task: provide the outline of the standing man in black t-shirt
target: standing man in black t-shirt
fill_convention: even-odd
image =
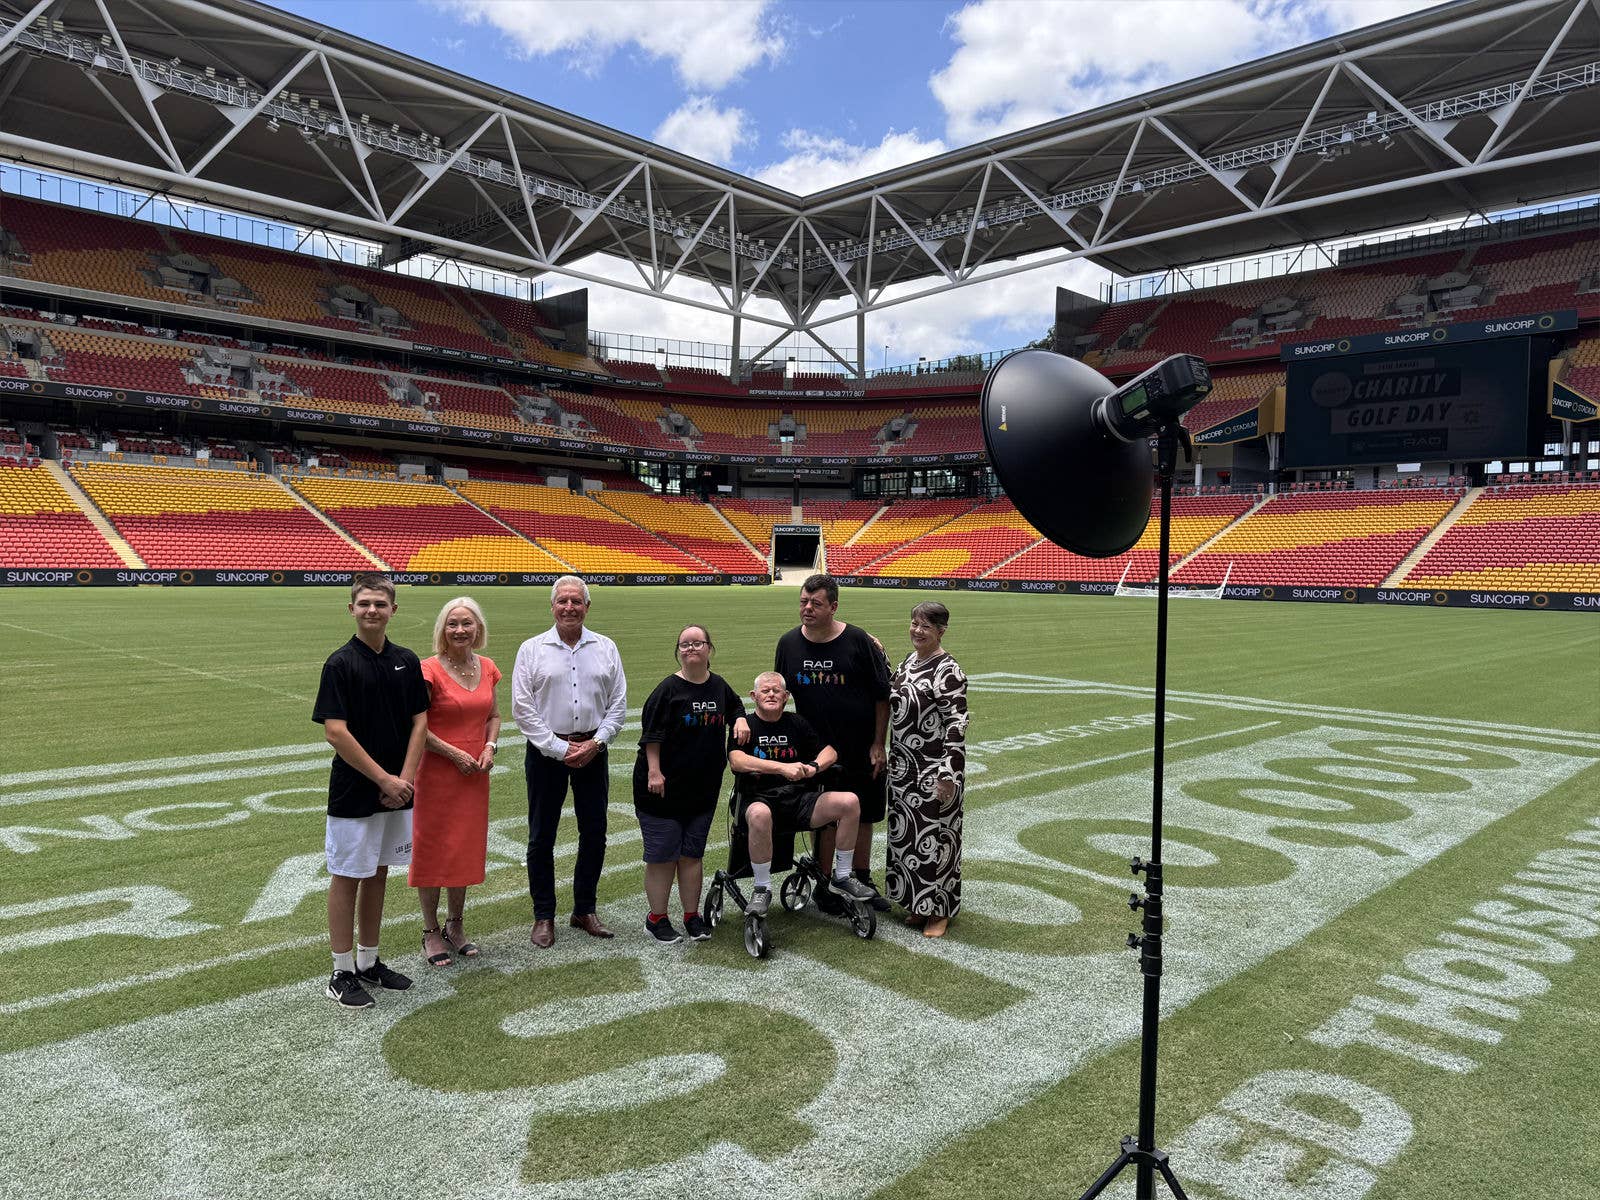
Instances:
[[[380,962],[379,937],[388,868],[409,865],[411,854],[411,813],[415,781],[425,748],[428,695],[418,656],[386,639],[386,628],[397,608],[393,582],[381,574],[358,574],[352,582],[348,608],[356,622],[356,634],[325,661],[313,714],[337,754],[331,765],[325,843],[329,875],[328,922],[334,969],[325,994],[343,1007],[366,1008],[374,1003],[365,985],[404,991],[413,981]]]
[[[872,906],[882,912],[890,906],[873,884],[870,867],[873,824],[884,819],[886,751],[890,696],[888,663],[881,648],[864,630],[837,620],[838,584],[831,575],[813,574],[801,586],[800,625],[778,639],[773,668],[783,676],[797,711],[839,755],[832,787],[856,794],[860,803],[860,833],[855,842],[854,860],[855,877],[873,890]],[[831,831],[826,831],[819,852],[825,862],[833,849]],[[818,896],[823,911],[837,911],[830,897]]]

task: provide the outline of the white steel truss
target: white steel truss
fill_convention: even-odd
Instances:
[[[379,266],[428,252],[528,274],[555,273],[768,324],[780,340],[853,318],[996,278],[1088,257],[1127,273],[1444,215],[1595,190],[1600,142],[1600,0],[1468,0],[803,198],[616,133],[240,0],[0,0],[0,153],[380,241]],[[596,253],[632,266],[637,281],[602,275],[581,265]],[[43,112],[64,106],[59,81],[74,78],[76,119],[43,120]],[[705,286],[696,298],[671,289],[689,279]]]

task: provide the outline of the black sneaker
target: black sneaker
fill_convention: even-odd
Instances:
[[[354,972],[343,970],[335,970],[332,975],[324,993],[342,1007],[361,1009],[375,1006],[371,996],[362,986]]]
[[[771,896],[770,888],[755,888],[752,893],[751,898],[746,910],[746,914],[761,918],[766,918],[770,910]]]
[[[379,986],[386,990],[402,991],[411,988],[413,983],[412,979],[390,968],[379,959],[375,959],[374,963],[368,968],[357,970],[356,975],[360,983]]]
[[[652,920],[647,916],[645,927],[647,931],[657,944],[667,945],[680,943],[683,939],[681,934],[672,924],[669,917],[664,917],[657,921]]]
[[[684,934],[687,939],[695,941],[709,940],[712,935],[712,930],[701,916],[697,913],[685,915],[684,922]]]
[[[872,891],[872,896],[869,902],[874,910],[880,912],[890,911],[891,906],[890,902],[882,896],[872,878],[870,871],[862,870],[857,870],[854,877]]]

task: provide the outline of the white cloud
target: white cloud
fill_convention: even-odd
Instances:
[[[1091,108],[1238,63],[1305,40],[1307,12],[1276,0],[1163,0],[1091,6],[1066,0],[976,0],[953,15],[947,24],[958,47],[948,64],[930,77],[930,87],[945,111],[949,136],[959,145]]]
[[[1328,33],[1345,32],[1390,20],[1394,18],[1437,5],[1441,0],[1322,0],[1316,7],[1322,11]]]
[[[684,86],[700,91],[719,91],[765,60],[777,61],[784,50],[784,38],[768,15],[769,0],[699,0],[665,4],[635,0],[436,0],[440,5],[468,22],[488,24],[504,33],[519,53],[533,57],[565,53],[575,68],[596,75],[615,51],[631,44],[651,58],[670,60]]]
[[[654,132],[652,140],[708,162],[729,165],[735,149],[755,141],[755,132],[748,113],[737,107],[718,108],[713,99],[707,96],[693,96],[664,119]]]
[[[948,148],[942,139],[924,139],[914,130],[903,133],[890,129],[877,145],[867,146],[848,143],[841,138],[824,136],[792,128],[782,139],[783,147],[791,152],[789,157],[756,169],[753,174],[756,178],[799,195],[821,191],[836,185],[942,153]]]

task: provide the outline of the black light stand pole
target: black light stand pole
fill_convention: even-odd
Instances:
[[[1160,981],[1162,970],[1162,907],[1163,885],[1161,858],[1171,503],[1177,451],[1181,443],[1187,460],[1193,447],[1186,429],[1173,419],[1160,425],[1157,435],[1157,476],[1160,493],[1159,545],[1151,854],[1148,862],[1135,857],[1130,864],[1134,874],[1144,873],[1146,895],[1131,894],[1128,905],[1136,912],[1143,907],[1142,934],[1128,934],[1128,948],[1138,950],[1143,983],[1138,1134],[1122,1138],[1120,1155],[1082,1196],[1081,1200],[1093,1200],[1130,1164],[1136,1168],[1136,1200],[1155,1200],[1155,1176],[1158,1171],[1177,1200],[1188,1200],[1165,1155],[1156,1145],[1155,1128]]]

